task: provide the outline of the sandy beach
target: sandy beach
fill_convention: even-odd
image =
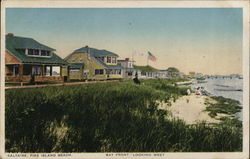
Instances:
[[[172,112],[172,117],[176,117],[185,120],[187,124],[192,124],[196,123],[200,121],[205,121],[209,123],[218,123],[219,121],[219,120],[211,118],[208,114],[208,112],[204,111],[206,107],[205,103],[205,99],[210,97],[200,95],[190,94],[192,95],[185,96],[178,98],[174,103],[173,101],[171,106],[163,105],[162,108],[164,108]],[[211,100],[213,99],[208,99]]]

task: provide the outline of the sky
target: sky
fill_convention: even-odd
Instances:
[[[17,36],[30,37],[46,45],[55,49],[57,54],[63,58],[75,50],[87,45],[92,48],[105,49],[118,54],[120,59],[129,58],[134,60],[136,65],[147,65],[147,52],[149,51],[158,59],[155,61],[149,61],[148,64],[158,69],[166,69],[169,67],[175,67],[187,74],[192,71],[212,75],[242,74],[242,57],[243,17],[241,8],[6,8],[6,33],[12,33]]]

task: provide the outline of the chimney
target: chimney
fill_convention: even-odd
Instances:
[[[129,61],[129,58],[125,58],[125,61]]]
[[[12,33],[7,33],[7,36],[13,37],[15,35]]]

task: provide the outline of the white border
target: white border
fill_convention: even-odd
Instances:
[[[5,117],[4,119],[5,111],[5,77],[5,59],[5,37],[3,33],[5,33],[5,12],[4,5],[1,5],[1,48],[1,57],[0,55],[1,60],[0,65],[1,65],[0,88],[1,91],[0,96],[0,158],[5,151],[4,151],[5,131]]]
[[[4,104],[5,106],[4,99],[5,94],[4,83],[4,76],[5,72],[4,68],[5,36],[5,8],[11,7],[24,8],[36,7],[43,8],[243,8],[243,73],[244,81],[243,110],[243,126],[244,130],[243,139],[243,152],[221,153],[158,153],[165,155],[162,157],[144,157],[146,156],[138,157],[132,156],[139,153],[124,153],[129,155],[124,157],[118,157],[114,155],[119,153],[70,153],[71,157],[61,157],[64,158],[84,158],[88,159],[119,158],[167,158],[175,159],[180,158],[191,159],[200,158],[209,159],[213,158],[220,159],[249,159],[249,1],[58,1],[45,0],[29,1],[16,1],[12,0],[10,1],[3,1],[1,5],[1,63],[1,92],[0,99],[1,103],[0,112],[1,119],[0,132],[1,135],[0,140],[0,157],[7,158],[16,158],[20,159],[23,157],[6,157],[9,155],[4,153]],[[35,157],[29,157],[30,154],[25,154],[28,156],[23,158],[37,158]],[[56,158],[54,157],[40,157],[38,158]],[[105,156],[108,154],[112,154],[115,156]],[[145,154],[149,154],[149,153],[142,153]],[[43,153],[39,153],[40,155]],[[150,153],[153,154],[157,153]]]

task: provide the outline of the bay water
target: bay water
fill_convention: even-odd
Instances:
[[[235,78],[237,77],[231,78],[224,78],[220,77],[218,78],[206,78],[204,82],[205,83],[195,83],[191,85],[191,88],[196,89],[194,88],[201,87],[202,87],[212,95],[217,96],[221,96],[239,101],[241,104],[242,107],[243,105],[243,79]],[[240,118],[240,119],[241,121],[243,116],[242,112],[241,112],[236,115]]]

